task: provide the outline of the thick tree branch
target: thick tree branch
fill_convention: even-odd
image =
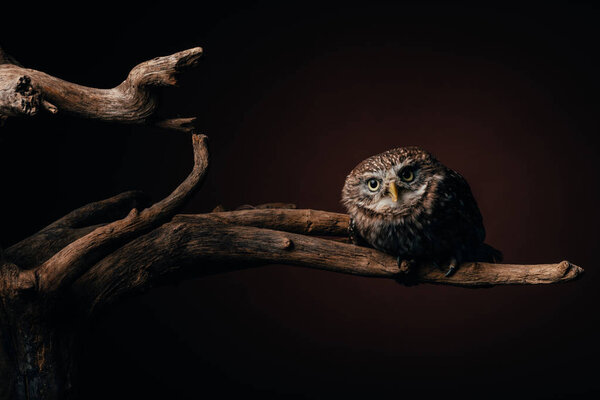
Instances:
[[[393,277],[398,271],[395,259],[373,249],[308,237],[302,235],[328,236],[334,239],[343,238],[347,233],[349,216],[343,214],[314,210],[256,208],[236,211],[189,215],[176,215],[171,222],[127,244],[105,257],[76,282],[76,291],[91,296],[88,300],[96,305],[118,297],[146,289],[182,271],[196,275],[266,263],[284,263],[368,276]],[[477,287],[505,284],[535,284],[564,282],[578,277],[584,271],[579,267],[565,261],[557,264],[523,265],[476,263],[464,263],[456,274],[448,278],[437,268],[425,265],[418,269],[417,280],[422,282]],[[93,203],[80,209],[95,209],[94,204],[109,204],[115,197],[103,202]],[[83,235],[88,227],[72,230],[71,235]],[[249,231],[246,227],[264,228]],[[119,198],[128,198],[124,193]]]
[[[61,250],[78,239],[86,235],[105,224],[99,224],[90,226],[78,228],[72,228],[60,226],[50,229],[46,228],[23,240],[5,250],[6,258],[23,269],[30,269],[39,266]]]
[[[183,274],[200,275],[255,265],[277,263],[288,264],[358,275],[374,277],[394,278],[399,272],[396,258],[373,249],[299,234],[245,226],[224,224],[217,218],[211,218],[209,214],[201,214],[198,218],[180,217],[132,241],[100,261],[74,284],[73,289],[77,296],[84,299],[91,309],[96,309],[121,297],[142,291]],[[535,284],[564,282],[574,279],[583,272],[581,268],[564,261],[557,264],[533,265],[518,265],[479,263],[464,263],[452,277],[444,277],[444,271],[431,266],[422,266],[417,269],[417,281],[471,287],[478,287],[502,284]],[[299,227],[293,222],[294,229]]]
[[[291,209],[263,210],[256,209],[250,210],[190,215],[176,215],[172,221],[196,224],[213,223],[224,223],[235,225],[251,226],[318,236],[346,236],[348,231],[349,217],[344,214],[313,210],[299,210]],[[555,283],[571,280],[583,273],[583,269],[566,261],[556,264],[521,265],[505,264],[473,263],[465,263],[459,268],[460,273],[455,274],[448,278],[444,276],[445,272],[436,267],[428,266],[421,266],[418,270],[418,279],[422,282],[452,284],[462,286],[481,286],[501,284],[522,284]]]
[[[173,221],[125,245],[100,261],[77,282],[77,292],[96,293],[95,298],[89,300],[96,304],[132,292],[144,290],[186,266],[197,264],[204,265],[204,269],[186,268],[187,273],[200,274],[233,268],[243,268],[249,264],[282,263],[299,265],[368,276],[392,277],[399,272],[394,258],[372,249],[308,237],[301,235],[327,236],[334,240],[346,238],[349,220],[346,214],[306,209],[282,209],[280,202],[251,209],[190,215],[184,214],[174,216]],[[557,264],[525,265],[464,263],[456,274],[448,278],[437,268],[425,265],[418,269],[417,280],[423,282],[475,287],[503,284],[532,284],[564,282],[578,277],[584,271],[579,267],[564,261]],[[135,197],[136,192],[127,192],[118,196],[82,207],[49,226],[58,226],[94,221],[117,205]],[[69,231],[72,237],[79,237],[91,231],[95,227],[83,227]],[[95,219],[84,218],[86,210],[99,212]],[[248,232],[245,227],[264,228]],[[162,208],[158,202],[155,208]],[[66,235],[62,240],[68,242]]]
[[[0,51],[0,117],[21,116],[31,116],[37,114],[42,108],[54,114],[59,111],[88,118],[129,123],[146,123],[152,118],[158,103],[153,88],[161,86],[173,86],[177,84],[177,75],[186,70],[196,66],[202,54],[202,48],[196,47],[167,56],[155,58],[140,64],[133,68],[126,79],[117,87],[110,89],[101,89],[86,87],[65,81],[36,70],[25,68],[15,64],[12,58]],[[192,119],[177,119],[158,122],[159,124],[176,130],[189,132],[189,127]]]
[[[206,144],[207,137],[203,135],[193,135],[194,159],[194,167],[187,179],[174,190],[167,198],[140,212],[134,208],[125,218],[100,227],[83,237],[73,242],[57,253],[33,271],[38,282],[39,289],[45,292],[57,291],[70,284],[100,259],[128,241],[167,221],[186,201],[203,180],[208,168],[208,152]]]
[[[251,226],[304,234],[319,236],[348,236],[349,215],[309,209],[250,209],[245,210],[188,215],[184,214],[176,215],[173,221],[195,223],[216,223]]]
[[[100,261],[74,284],[74,291],[89,302],[91,308],[99,307],[122,296],[144,290],[165,280],[170,281],[173,275],[184,273],[199,275],[232,268],[244,268],[250,264],[281,263],[299,265],[367,276],[379,276],[392,277],[399,271],[393,257],[375,250],[292,233],[251,227],[230,225],[205,220],[201,223],[177,222],[168,223],[153,231],[132,241]]]
[[[149,201],[148,197],[141,191],[127,191],[106,199],[88,204],[73,211],[51,224],[45,229],[49,229],[61,226],[75,228],[88,226],[105,222],[110,222],[125,217],[132,208],[144,208],[148,205]]]
[[[128,191],[104,200],[88,204],[73,211],[39,231],[6,249],[6,258],[23,268],[28,269],[35,267],[43,263],[60,250],[81,237],[93,231],[101,225],[123,218],[134,208],[140,209],[146,207],[149,201],[146,195],[139,191]]]

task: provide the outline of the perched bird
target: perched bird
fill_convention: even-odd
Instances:
[[[350,227],[351,237],[356,244],[364,243],[397,257],[401,272],[408,274],[420,263],[429,262],[447,270],[446,276],[450,276],[462,262],[471,261],[498,262],[503,258],[501,252],[484,243],[485,231],[481,214],[467,182],[460,174],[443,165],[428,152],[418,147],[405,147],[393,149],[366,159],[356,166],[347,177],[342,192],[342,202],[351,218]]]

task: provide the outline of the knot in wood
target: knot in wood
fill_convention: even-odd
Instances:
[[[28,75],[24,75],[19,78],[19,79],[15,87],[15,92],[25,96],[34,94],[34,90],[32,85],[31,84],[31,79]]]
[[[22,75],[12,74],[9,70],[4,76],[0,78],[0,115],[9,116],[33,116],[39,111],[41,100],[41,96],[38,90],[33,86],[31,78],[27,75]]]
[[[285,250],[289,250],[293,249],[294,245],[293,241],[290,239],[286,237],[284,237],[282,243],[282,248]]]

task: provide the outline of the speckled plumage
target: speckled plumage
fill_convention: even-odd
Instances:
[[[347,177],[342,192],[342,202],[351,217],[351,226],[358,241],[363,240],[375,248],[398,257],[400,265],[401,260],[410,260],[412,264],[424,261],[433,262],[441,266],[456,266],[465,261],[499,261],[502,253],[484,243],[485,233],[481,214],[468,184],[461,175],[443,165],[428,152],[418,147],[405,147],[393,149],[366,159],[354,168]],[[379,189],[374,191],[369,189],[368,185],[376,186],[372,179],[379,181]],[[411,182],[404,180],[406,176],[412,178]]]

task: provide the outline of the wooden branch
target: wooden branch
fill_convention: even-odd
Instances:
[[[188,273],[199,274],[231,269],[231,263],[238,264],[232,268],[245,268],[247,264],[281,263],[298,265],[367,276],[394,277],[398,272],[395,259],[373,249],[314,238],[308,238],[300,235],[327,236],[334,240],[345,239],[350,218],[345,214],[306,209],[281,209],[282,203],[273,203],[256,208],[236,211],[175,215],[173,221],[123,246],[99,262],[78,280],[77,291],[97,294],[92,302],[97,305],[116,296],[147,289],[161,279],[191,264],[201,264],[202,270],[191,269]],[[523,265],[476,263],[464,263],[457,273],[448,278],[437,268],[425,265],[418,269],[416,281],[469,287],[478,287],[502,284],[533,284],[567,282],[583,274],[583,269],[565,261],[557,264]],[[137,192],[128,192],[109,199],[82,207],[52,224],[57,226],[82,220],[73,217],[84,210],[102,209],[132,196]],[[86,227],[70,231],[72,237],[82,236],[94,227]],[[248,234],[244,227],[262,228]],[[282,246],[288,249],[284,252],[276,252]],[[232,240],[237,246],[231,246]]]
[[[190,215],[182,214],[174,216],[174,221],[194,223],[216,223],[251,226],[318,236],[348,236],[349,215],[308,209],[251,209],[246,210],[223,212],[215,212],[207,214],[198,214]]]
[[[349,215],[322,211],[286,209],[266,210],[253,209],[241,211],[188,215],[183,214],[175,216],[173,221],[197,224],[211,223],[215,224],[222,223],[258,227],[318,236],[348,236]],[[556,283],[574,279],[583,273],[583,269],[566,261],[555,264],[522,265],[482,263],[465,263],[460,266],[459,272],[449,277],[445,277],[445,272],[436,267],[424,265],[419,268],[417,275],[419,281],[433,283],[453,284],[459,286],[483,286],[503,284],[529,284]]]
[[[31,236],[13,245],[5,250],[5,257],[13,263],[26,270],[36,267],[42,264],[61,250],[78,239],[90,233],[104,224],[100,224],[79,228],[72,228],[60,226],[50,229],[45,228]]]
[[[562,283],[578,278],[583,274],[584,269],[567,261],[562,261],[555,264],[543,264],[527,265],[513,264],[475,263],[465,263],[460,266],[456,273],[449,277],[445,277],[445,272],[433,266],[424,266],[418,269],[418,280],[427,283],[447,284],[466,287],[477,287],[513,284],[517,285],[532,284],[539,284]]]
[[[134,208],[125,218],[100,227],[70,244],[53,256],[32,272],[26,270],[25,273],[34,273],[40,290],[46,292],[58,291],[69,285],[100,259],[128,241],[167,221],[189,198],[201,183],[206,174],[208,166],[208,152],[206,144],[207,137],[203,135],[193,135],[194,161],[194,167],[187,179],[174,190],[167,198],[140,212]]]
[[[22,268],[29,269],[37,266],[48,260],[52,256],[66,246],[104,224],[123,218],[134,208],[140,209],[146,207],[149,201],[146,195],[139,191],[128,191],[104,200],[88,204],[73,211],[34,234],[26,238],[6,249],[6,258]]]
[[[160,86],[177,86],[177,74],[196,66],[202,54],[202,48],[196,47],[167,56],[155,58],[140,64],[133,68],[126,79],[119,85],[111,89],[101,89],[86,87],[65,81],[36,70],[25,68],[14,63],[14,59],[0,51],[0,117],[23,116],[33,116],[43,109],[55,114],[59,111],[88,118],[127,123],[147,123],[155,112],[158,103],[153,89]],[[189,133],[190,118],[160,121],[158,125]]]
[[[127,191],[106,199],[88,204],[73,211],[51,224],[45,229],[49,229],[61,226],[75,228],[93,225],[105,222],[110,222],[125,217],[132,208],[144,208],[148,205],[149,201],[148,197],[141,191]]]
[[[208,213],[196,216],[181,216],[155,230],[132,241],[100,261],[76,282],[73,287],[74,293],[88,304],[92,311],[121,297],[146,290],[183,274],[200,275],[255,265],[277,263],[301,266],[370,277],[395,278],[400,271],[394,257],[372,249],[299,234],[246,226],[223,224],[219,218],[211,218]],[[417,268],[417,282],[445,284],[468,287],[478,287],[502,284],[533,284],[567,282],[578,276],[584,271],[579,267],[564,261],[557,264],[535,265],[516,265],[481,263],[464,263],[452,277],[444,277],[445,272],[430,265]],[[318,212],[319,218],[328,217],[339,218],[334,213]],[[248,221],[246,212],[239,211],[240,219]],[[290,224],[295,230],[299,226],[294,222]]]
[[[94,309],[111,302],[122,296],[145,290],[166,280],[171,280],[173,275],[188,273],[199,275],[234,268],[245,268],[250,264],[281,263],[299,265],[367,276],[378,276],[393,277],[399,270],[393,258],[383,253],[370,249],[297,234],[245,226],[235,226],[213,222],[192,223],[179,221],[168,223],[153,231],[132,241],[100,261],[76,282],[73,287],[74,292]]]

